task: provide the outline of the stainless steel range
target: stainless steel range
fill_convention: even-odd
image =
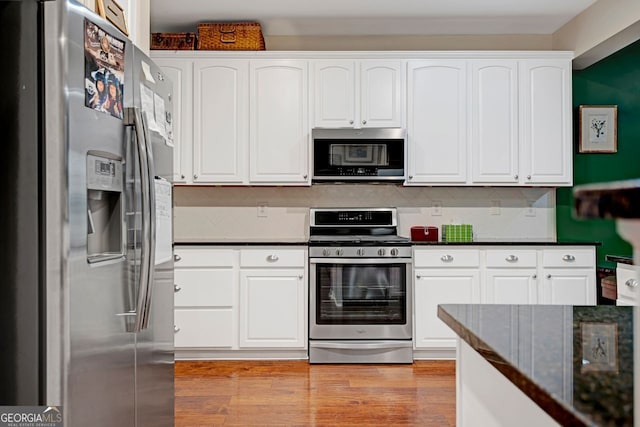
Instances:
[[[397,235],[397,213],[394,208],[356,209],[311,209],[310,232],[310,310],[309,353],[310,363],[413,363],[412,337],[411,248],[409,239]]]

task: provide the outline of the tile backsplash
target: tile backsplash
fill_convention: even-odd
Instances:
[[[400,185],[380,184],[322,184],[309,187],[176,187],[174,197],[174,235],[176,242],[205,241],[217,242],[232,241],[307,241],[310,207],[398,207],[399,234],[409,236],[412,225],[430,225],[439,227],[443,224],[473,224],[474,240],[522,240],[555,241],[555,190],[551,188],[455,187],[404,187]]]

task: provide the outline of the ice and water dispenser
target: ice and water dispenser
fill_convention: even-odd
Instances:
[[[102,152],[100,153],[88,153],[87,158],[87,258],[88,262],[93,263],[118,258],[124,256],[124,225],[123,202],[123,185],[122,160],[115,156]]]

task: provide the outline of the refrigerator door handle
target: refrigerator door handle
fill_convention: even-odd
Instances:
[[[147,288],[145,295],[145,300],[143,316],[142,329],[146,329],[148,327],[150,312],[151,299],[153,287],[155,267],[156,237],[156,208],[155,185],[155,166],[152,151],[152,145],[149,136],[149,131],[146,118],[146,113],[141,114],[143,131],[145,138],[145,143],[148,177],[148,195],[150,212],[149,219],[149,225],[150,227],[148,239],[144,241],[148,244],[148,261]]]
[[[145,316],[149,290],[150,259],[151,225],[150,221],[151,213],[149,187],[150,189],[148,159],[146,144],[148,140],[143,123],[142,115],[137,107],[129,107],[125,109],[125,125],[133,126],[135,135],[136,149],[139,160],[141,188],[142,199],[141,204],[142,241],[141,246],[140,275],[139,286],[135,310],[136,318],[133,332],[138,332],[144,329],[148,323]]]

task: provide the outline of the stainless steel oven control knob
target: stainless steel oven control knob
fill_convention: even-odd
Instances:
[[[398,249],[396,248],[392,248],[390,251],[391,256],[398,256]]]
[[[322,251],[323,256],[330,256],[330,250],[326,248]]]
[[[344,252],[343,249],[337,249],[336,251],[336,255],[339,256],[343,255]]]
[[[365,249],[363,248],[358,248],[356,252],[357,255],[360,256],[364,256],[365,254]]]
[[[378,251],[378,255],[381,256],[385,256],[386,250],[384,248],[380,248]]]

